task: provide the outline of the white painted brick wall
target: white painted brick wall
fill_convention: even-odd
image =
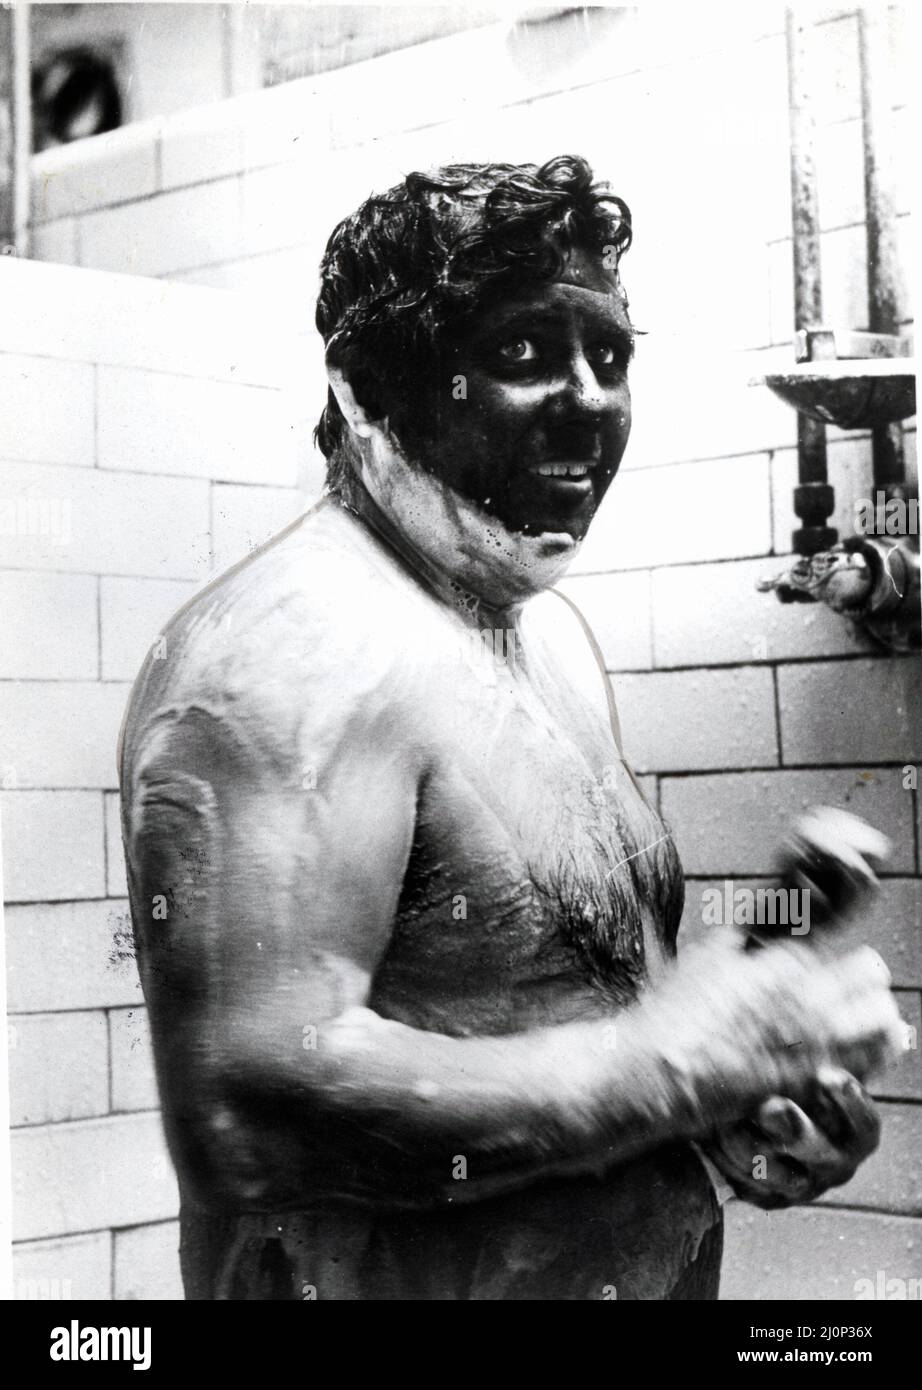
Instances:
[[[239,179],[233,178],[166,193],[156,198],[90,212],[80,219],[79,240],[81,263],[84,267],[147,276],[158,276],[176,269],[210,264],[232,257],[239,248],[241,231],[241,195]],[[176,236],[178,226],[183,230],[181,243]]]
[[[858,98],[859,80],[857,23],[854,13],[836,18],[831,22],[823,25],[822,36],[824,58],[827,69],[826,81],[818,85],[814,109],[817,121],[823,124],[854,118],[859,112]]]
[[[822,232],[820,238],[821,257],[823,269],[823,301],[824,321],[833,325],[850,328],[868,328],[865,230],[863,224],[842,227]],[[793,317],[793,254],[791,240],[785,239],[769,246],[769,283],[771,326],[771,342],[790,342]]]
[[[108,897],[127,897],[127,880],[121,829],[120,810],[120,796],[115,792],[105,794],[105,823],[107,878],[106,890]]]
[[[922,1100],[922,996],[918,991],[896,990],[894,994],[901,1017],[911,1031],[908,1035],[911,1046],[876,1084],[875,1088],[877,1092],[890,1098]]]
[[[861,1166],[848,1184],[830,1190],[818,1200],[824,1205],[863,1207],[907,1215],[922,1216],[922,1167],[917,1160],[922,1147],[922,1107],[895,1103],[881,1102],[882,1128],[880,1145],[877,1151]]]
[[[672,342],[660,340],[655,348],[641,341],[631,373],[633,421],[631,438],[622,467],[624,471],[689,460],[734,459],[796,444],[796,421],[793,412],[764,387],[751,386],[749,381],[777,363],[777,353],[751,352],[729,356],[716,344],[696,345],[693,339],[677,335]],[[663,380],[669,380],[668,408],[663,408]],[[743,487],[743,480],[737,475],[736,489]],[[789,328],[784,342],[789,343],[792,335]],[[720,558],[712,554],[701,558]]]
[[[778,673],[783,761],[788,764],[922,761],[922,721],[918,718],[922,700],[922,665],[917,658],[879,657],[837,662],[802,663],[780,668]]]
[[[23,1240],[173,1219],[179,1210],[175,1176],[164,1144],[159,1114],[135,1114],[14,1130],[12,1134],[13,1210],[13,1239]]]
[[[868,937],[869,942],[884,955],[893,978],[893,986],[918,987],[922,979],[922,934],[918,928],[922,918],[922,881],[918,878],[891,878],[882,881],[878,908],[870,914]]]
[[[98,459],[100,467],[190,477],[294,486],[297,480],[295,440],[282,411],[279,393],[268,388],[241,386],[131,369],[104,367],[99,369],[98,412]]]
[[[151,1046],[150,1031],[146,1009],[140,1008],[110,1010],[109,1017],[112,1078],[112,1110],[117,1112],[155,1109],[159,1104]]]
[[[289,488],[216,485],[212,490],[213,570],[220,572],[243,559],[252,551],[277,534],[306,510],[305,499],[299,491]]]
[[[654,662],[657,667],[705,666],[868,652],[877,649],[871,638],[824,606],[783,605],[771,594],[757,592],[757,580],[779,574],[792,562],[789,557],[765,557],[753,560],[661,568],[652,573]]]
[[[652,664],[652,653],[650,603],[650,572],[642,571],[631,573],[581,576],[565,579],[556,587],[575,603],[590,626],[602,652],[607,670],[616,671],[649,669]]]
[[[775,855],[795,816],[811,805],[834,805],[860,816],[890,838],[894,850],[886,871],[913,873],[912,800],[902,786],[900,771],[890,768],[851,768],[839,770],[772,771],[660,778],[661,812],[672,827],[686,872],[692,875],[772,874],[776,868]]]
[[[0,524],[0,563],[3,567],[151,576],[174,579],[203,577],[207,570],[209,553],[208,482],[204,479],[158,477],[145,474],[122,474],[96,469],[72,469],[32,465],[16,469],[6,495],[13,498],[20,509],[28,508],[26,530],[14,535],[4,534]]]
[[[211,106],[184,113],[179,117],[164,123],[159,142],[161,170],[161,188],[166,190],[236,175],[245,167],[245,143],[244,128],[240,115],[241,105],[239,101],[222,102],[219,114]]]
[[[237,118],[241,120],[244,138],[244,169],[248,170],[282,162],[307,146],[322,151],[330,148],[330,117],[329,102],[319,93],[325,79],[308,78],[278,85],[271,89],[243,98],[237,107]],[[224,109],[231,103],[222,103],[220,112],[216,104],[210,108],[211,119],[223,123]]]
[[[93,467],[94,459],[93,367],[87,364],[32,357],[0,351],[0,463],[35,462]],[[0,481],[0,496],[7,495],[7,481],[6,477]]]
[[[878,1269],[885,1271],[888,1277],[908,1280],[922,1276],[917,1222],[901,1217],[802,1207],[776,1212],[763,1212],[735,1201],[728,1205],[721,1300],[855,1300],[857,1280],[866,1279],[876,1282]]]
[[[235,258],[210,267],[171,273],[170,283],[236,291],[277,307],[279,318],[285,317],[289,328],[297,332],[311,331],[317,287],[317,269],[318,257],[313,248],[302,244],[272,250],[259,254],[239,254]],[[317,380],[315,367],[308,370],[303,382],[303,390],[316,389]],[[312,335],[311,340],[317,351],[317,364],[322,369],[322,341]]]
[[[772,766],[778,762],[771,671],[751,666],[726,670],[618,674],[613,680],[626,757],[639,772],[697,771],[725,767],[738,768]]]
[[[97,580],[94,576],[8,571],[0,573],[0,611],[3,615],[3,635],[0,644],[0,678],[95,680],[99,673],[99,638],[97,616]]]
[[[8,1006],[11,1013],[93,1009],[141,1003],[141,990],[131,950],[130,924],[126,902],[109,899],[95,902],[12,906],[6,909]]]
[[[613,481],[570,574],[599,572],[766,554],[771,548],[768,454],[623,472]]]
[[[123,683],[59,682],[24,682],[0,684],[0,735],[8,786],[10,768],[18,788],[115,788],[117,781],[115,762],[117,738],[130,687]]]
[[[303,375],[305,346],[293,336],[285,314],[255,300],[220,294],[195,286],[175,285],[134,276],[116,275],[4,258],[0,262],[0,295],[4,309],[2,347],[5,352],[137,368],[272,387],[299,382]]]
[[[13,1283],[15,1297],[20,1300],[65,1301],[70,1300],[105,1301],[111,1297],[112,1278],[111,1239],[109,1232],[99,1231],[84,1235],[48,1240],[24,1242],[13,1247]]]
[[[823,231],[864,221],[863,146],[862,123],[857,119],[819,128],[816,138],[817,185],[820,225]],[[790,218],[784,234],[790,235]],[[786,200],[787,209],[790,214],[790,202]]]
[[[17,1015],[10,1019],[10,1112],[12,1125],[38,1125],[106,1114],[109,1108],[108,1065],[108,1040],[105,1014],[101,1011]]]
[[[135,201],[155,193],[159,187],[157,146],[150,127],[139,128],[128,125],[118,130],[103,134],[96,139],[78,141],[63,154],[61,147],[54,147],[33,157],[33,218],[39,222],[80,214],[105,204]]]
[[[114,1299],[119,1300],[151,1300],[168,1301],[183,1300],[183,1294],[179,1264],[179,1224],[175,1220],[115,1232]]]
[[[286,164],[249,173],[242,183],[242,236],[233,254],[255,255],[293,246],[305,246],[305,262],[316,269],[331,227],[329,202],[316,196],[318,170],[316,157],[299,158]]]
[[[0,792],[0,818],[2,825],[5,901],[20,902],[97,898],[105,895],[105,853],[102,797],[97,791],[38,791],[17,790]]]
[[[79,264],[79,253],[77,237],[78,218],[68,217],[51,222],[32,226],[30,248],[32,256],[37,260],[56,263],[70,266]]]

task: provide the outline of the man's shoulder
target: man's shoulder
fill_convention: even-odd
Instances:
[[[391,585],[357,524],[339,515],[341,508],[321,504],[259,551],[208,585],[175,615],[148,656],[132,696],[127,726],[136,729],[193,708],[207,710],[230,723],[246,721],[275,742],[286,742],[306,720],[330,724],[347,719],[361,701],[395,699],[403,686],[396,635],[405,619],[400,585]]]
[[[211,583],[182,610],[165,634],[168,642],[172,630],[198,669],[210,672],[215,661],[228,673],[255,657],[264,671],[293,660],[306,660],[314,667],[322,657],[332,665],[348,664],[357,647],[385,646],[386,628],[399,623],[399,596],[388,585],[361,528],[334,504],[320,505],[255,553]]]
[[[224,612],[232,610],[239,621],[263,621],[268,615],[295,611],[303,618],[324,624],[341,613],[359,619],[371,594],[380,590],[380,565],[376,563],[376,547],[363,526],[332,499],[324,499],[275,537],[208,585],[194,601],[198,607],[219,604]]]

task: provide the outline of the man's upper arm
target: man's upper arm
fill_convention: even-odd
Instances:
[[[126,837],[133,914],[145,989],[160,1036],[161,1068],[188,1075],[191,1057],[214,1079],[249,1052],[269,1063],[272,1053],[302,1047],[310,1029],[365,1001],[371,979],[388,942],[412,841],[417,779],[412,757],[395,734],[393,713],[379,688],[370,698],[353,699],[345,681],[322,688],[315,675],[302,692],[291,690],[285,703],[307,697],[297,719],[274,722],[271,705],[257,696],[222,704],[203,696],[177,703],[152,723],[134,758],[127,794]]]

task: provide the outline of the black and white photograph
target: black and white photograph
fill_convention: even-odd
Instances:
[[[919,33],[909,0],[555,6],[277,3],[12,3],[0,4],[0,810],[6,1036],[0,1067],[4,1299],[51,1308],[33,1363],[117,1361],[157,1369],[157,1315],[92,1307],[107,1302],[558,1301],[751,1303],[725,1347],[730,1361],[873,1362],[870,1303],[922,1301],[922,680],[913,290]]]

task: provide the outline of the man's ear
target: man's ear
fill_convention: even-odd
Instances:
[[[329,383],[344,418],[351,431],[359,437],[368,438],[388,426],[386,420],[374,420],[357,400],[351,385],[341,370],[327,363],[327,372]]]

